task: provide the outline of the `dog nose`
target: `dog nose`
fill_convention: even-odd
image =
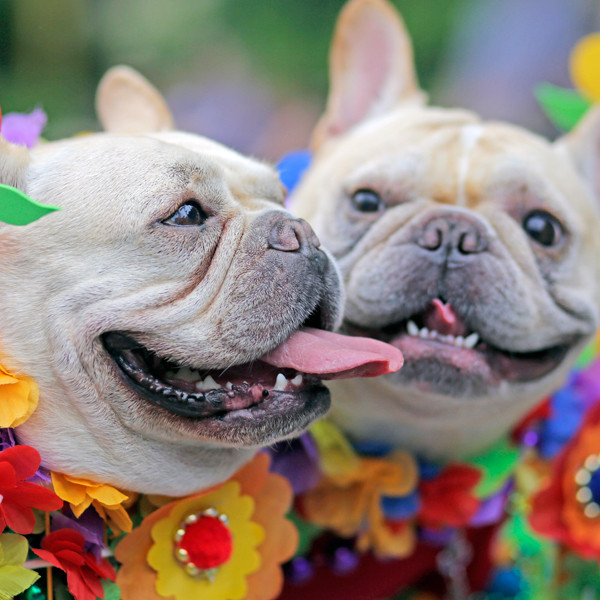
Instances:
[[[318,238],[308,223],[304,219],[289,218],[285,218],[275,223],[269,234],[268,242],[270,248],[286,252],[294,252],[306,248],[319,248],[320,242]]]
[[[486,251],[488,247],[488,239],[484,224],[476,217],[460,213],[435,216],[426,221],[418,233],[416,241],[420,247],[433,252],[444,250],[450,253],[454,252],[460,255],[467,255],[480,253]]]

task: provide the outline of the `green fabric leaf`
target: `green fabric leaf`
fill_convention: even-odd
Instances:
[[[29,546],[27,539],[23,536],[10,533],[3,533],[0,537],[0,565],[4,566],[6,565],[17,566],[21,567],[27,558]]]
[[[560,129],[567,131],[571,130],[582,117],[592,104],[578,92],[574,90],[563,88],[546,83],[538,86],[534,93],[544,112],[551,122]]]
[[[121,596],[120,589],[116,583],[108,581],[103,581],[104,593],[104,600],[120,600]]]
[[[484,453],[472,458],[467,462],[482,471],[482,478],[476,487],[474,491],[475,496],[479,498],[485,498],[500,490],[508,478],[513,474],[516,464],[520,457],[520,453],[517,447],[511,444],[508,439],[503,439]]]
[[[9,600],[18,594],[23,592],[39,579],[39,574],[32,570],[27,569],[23,567],[9,565],[0,567],[0,600]]]
[[[26,225],[35,221],[51,212],[61,209],[55,206],[45,205],[35,201],[19,190],[10,186],[0,184],[0,221],[6,223],[13,225]]]
[[[323,529],[323,528],[304,520],[293,510],[287,514],[287,518],[295,525],[299,535],[299,544],[295,556],[302,556],[308,554],[314,539],[319,536]]]

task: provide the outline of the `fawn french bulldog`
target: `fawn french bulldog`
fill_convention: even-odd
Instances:
[[[336,27],[330,59],[331,86],[326,110],[313,135],[314,160],[292,197],[294,213],[308,220],[339,262],[346,288],[343,331],[389,342],[403,351],[407,365],[399,372],[374,380],[332,382],[332,418],[354,438],[381,440],[439,460],[459,458],[481,450],[504,434],[563,380],[578,353],[598,328],[600,257],[600,109],[593,109],[573,132],[553,143],[512,125],[485,121],[469,111],[428,107],[416,80],[410,40],[397,13],[385,0],[351,0],[344,8]]]
[[[284,192],[273,169],[196,135],[191,149],[179,143],[185,134],[163,132],[172,126],[171,116],[159,94],[141,76],[121,67],[106,77],[97,97],[101,118],[111,131],[40,145],[30,151],[0,140],[0,182],[17,187],[36,200],[62,209],[22,228],[0,224],[0,244],[2,249],[0,305],[2,364],[12,372],[25,372],[37,381],[41,398],[36,412],[16,430],[19,441],[37,448],[47,468],[134,491],[180,496],[224,481],[262,446],[296,434],[329,409],[329,394],[319,379],[387,369],[389,359],[400,367],[401,354],[380,344],[369,346],[372,353],[356,350],[356,341],[311,327],[331,329],[338,324],[342,294],[337,269],[306,222],[292,217],[282,206]]]

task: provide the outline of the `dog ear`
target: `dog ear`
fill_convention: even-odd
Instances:
[[[20,146],[7,142],[4,138],[0,137],[0,183],[21,189],[24,184],[24,175],[30,159],[29,150],[24,146]]]
[[[315,150],[327,139],[342,134],[368,118],[386,113],[401,104],[423,104],[427,98],[419,88],[414,66],[411,41],[401,18],[393,6],[384,0],[350,0],[343,9],[337,21],[330,53],[330,89],[326,111],[316,127],[312,140],[312,146]]]
[[[122,133],[135,134],[170,130],[174,128],[174,122],[170,111],[164,99],[157,89],[135,70],[126,66],[116,66],[107,71],[99,84],[96,95],[96,110],[98,118],[105,131],[115,133]]]
[[[596,197],[600,203],[600,103],[591,108],[573,130],[561,138],[556,142],[557,146],[567,151],[581,174],[591,187]]]

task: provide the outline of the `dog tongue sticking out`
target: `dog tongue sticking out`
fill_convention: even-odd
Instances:
[[[313,328],[302,328],[268,354],[262,357],[262,361],[279,368],[292,368],[300,372],[317,375],[320,379],[331,379],[357,377],[373,377],[397,371],[403,365],[403,357],[401,351],[386,343],[369,338],[351,337]]]

